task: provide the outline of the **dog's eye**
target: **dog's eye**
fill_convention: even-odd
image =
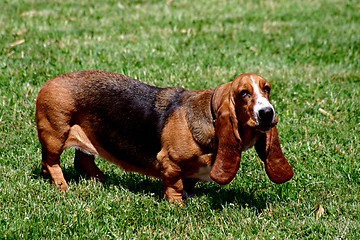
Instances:
[[[250,95],[250,92],[246,90],[242,90],[240,93],[240,97],[243,98],[244,98]]]
[[[265,85],[263,91],[264,89],[264,92],[268,94],[268,92],[269,94],[271,90],[270,87],[271,86]]]

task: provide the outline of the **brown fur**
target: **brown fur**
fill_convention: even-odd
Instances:
[[[220,184],[228,184],[238,172],[241,156],[241,152],[255,145],[259,155],[264,162],[266,171],[272,181],[279,183],[289,180],[294,173],[281,152],[276,128],[277,118],[271,124],[271,130],[264,131],[265,127],[255,122],[253,110],[254,100],[251,96],[245,98],[239,97],[240,92],[245,89],[253,94],[249,78],[256,79],[256,83],[261,90],[266,82],[261,76],[246,74],[240,75],[233,81],[212,89],[193,91],[188,91],[181,88],[159,88],[147,85],[125,76],[119,74],[100,71],[84,71],[60,75],[49,81],[43,86],[38,95],[35,112],[39,139],[42,146],[42,172],[50,175],[54,185],[58,186],[65,192],[68,186],[60,167],[60,155],[67,147],[76,147],[74,166],[79,172],[103,182],[106,176],[95,166],[93,154],[108,160],[128,171],[133,171],[162,179],[164,183],[164,197],[170,201],[179,201],[192,195],[196,182],[213,180]]]

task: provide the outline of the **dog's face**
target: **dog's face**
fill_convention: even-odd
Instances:
[[[288,181],[293,175],[292,169],[282,153],[278,137],[278,133],[276,128],[277,120],[274,109],[269,99],[271,88],[270,84],[266,80],[260,76],[255,74],[242,74],[229,83],[222,85],[215,89],[214,98],[214,105],[217,115],[217,119],[215,123],[215,133],[218,140],[218,144],[215,161],[212,170],[209,175],[212,179],[220,184],[228,184],[235,176],[239,168],[241,157],[241,152],[251,147],[255,144],[256,151],[265,164],[265,169],[267,174],[272,181],[276,183],[282,183]]]
[[[236,117],[239,123],[239,127],[244,124],[258,131],[263,132],[267,132],[273,127],[277,124],[278,120],[275,115],[274,109],[270,101],[269,97],[271,89],[271,86],[265,79],[258,75],[252,74],[244,74],[235,78],[232,84],[231,91],[230,101],[233,100],[234,102]]]

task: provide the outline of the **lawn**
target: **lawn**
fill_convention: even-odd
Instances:
[[[9,239],[276,239],[360,239],[360,6],[359,1],[327,0],[278,1],[240,0],[182,0],[128,0],[124,1],[66,0],[45,1],[41,0],[1,0],[0,6],[0,120],[0,238]],[[232,80],[236,76],[245,72],[259,73],[272,84],[272,101],[279,119],[278,129],[283,150],[295,173],[291,182],[277,186],[267,178],[261,161],[253,149],[244,153],[238,174],[228,187],[221,187],[213,183],[201,183],[196,186],[196,195],[181,208],[163,200],[162,181],[123,171],[107,161],[96,159],[97,164],[108,176],[105,184],[96,183],[79,175],[73,168],[74,150],[67,150],[62,156],[62,167],[71,189],[63,195],[40,175],[41,151],[37,138],[34,117],[35,100],[40,87],[51,78],[62,73],[86,69],[97,69],[122,73],[147,83],[163,87],[179,86],[194,90],[214,87]]]

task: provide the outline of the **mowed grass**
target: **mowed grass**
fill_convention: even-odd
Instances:
[[[0,237],[6,239],[252,239],[360,239],[360,141],[360,4],[356,1],[329,0],[275,1],[233,1],[198,0],[194,1],[141,1],[69,1],[4,0],[0,2],[0,125]],[[96,161],[108,178],[104,185],[83,178],[73,168],[74,151],[68,150],[62,155],[62,167],[70,186],[67,194],[62,194],[40,175],[41,155],[34,120],[34,109],[37,92],[48,79],[63,73],[87,69],[98,69],[122,73],[157,86],[181,86],[192,90],[214,87],[232,80],[235,76],[245,72],[259,73],[273,85],[271,98],[279,119],[278,127],[283,151],[296,173],[291,182],[277,186],[267,178],[261,161],[253,149],[244,153],[238,174],[229,186],[221,187],[213,183],[198,183],[195,196],[181,208],[163,200],[162,182],[134,173],[124,172],[112,164],[100,159]],[[314,207],[319,204],[324,209],[323,213]]]

